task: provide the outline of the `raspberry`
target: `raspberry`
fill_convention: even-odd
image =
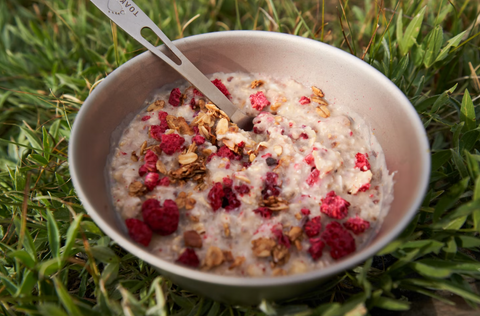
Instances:
[[[148,171],[148,170],[146,166],[144,165],[142,165],[139,169],[139,174],[142,178]]]
[[[277,174],[273,172],[267,172],[265,182],[265,186],[263,190],[262,191],[263,198],[266,199],[270,196],[278,196],[280,193],[277,186],[278,174]]]
[[[369,188],[370,190],[370,183],[367,183],[363,185],[358,189],[358,192],[366,192]]]
[[[125,220],[125,223],[127,227],[130,237],[135,241],[145,246],[148,246],[151,240],[152,234],[152,232],[148,226],[143,222],[137,219],[131,218]]]
[[[304,160],[308,165],[313,166],[314,166],[314,158],[312,154],[307,155],[304,159]]]
[[[170,184],[170,179],[168,177],[164,177],[159,181],[158,185],[163,186],[169,186]]]
[[[232,187],[233,183],[233,180],[228,177],[224,177],[222,180],[224,186],[228,187]]]
[[[216,156],[218,155],[215,153],[213,153],[209,155],[206,160],[206,163],[208,163]]]
[[[193,249],[187,248],[179,257],[175,262],[180,263],[195,268],[199,266],[200,262],[198,257]]]
[[[197,145],[201,145],[205,143],[205,138],[203,136],[197,135],[193,137],[192,140]]]
[[[319,216],[315,216],[317,217],[313,217],[311,220],[307,221],[304,227],[305,232],[308,237],[313,237],[319,234],[320,231],[322,226],[321,221],[321,217]]]
[[[230,187],[225,187],[224,189],[223,187],[224,196],[222,202],[222,207],[226,209],[224,210],[230,211],[235,209],[241,206],[241,202],[237,199],[235,194]]]
[[[284,245],[287,248],[291,247],[290,246],[290,241],[288,237],[283,234],[282,230],[278,229],[272,229],[272,233],[274,234],[277,239],[277,243],[280,245]]]
[[[325,231],[321,234],[321,238],[331,247],[330,254],[333,259],[339,259],[349,254],[354,252],[356,250],[355,241],[351,234],[346,230],[337,222],[330,222],[326,227]]]
[[[250,192],[250,188],[247,185],[243,184],[239,186],[235,186],[234,188],[237,193],[241,195],[239,196],[244,196],[242,195],[247,194]]]
[[[182,94],[181,93],[179,88],[175,88],[171,91],[168,102],[171,104],[171,105],[176,107],[180,105],[180,99]]]
[[[358,217],[350,218],[342,225],[347,229],[350,230],[356,235],[358,235],[362,233],[370,227],[370,223],[367,221],[357,216]]]
[[[242,157],[241,156],[236,154],[232,151],[226,146],[221,146],[223,147],[220,147],[216,154],[218,156],[223,158],[227,158],[231,160],[241,160]]]
[[[213,79],[215,80],[211,81],[227,98],[230,98],[230,93],[226,87],[225,86],[220,79]]]
[[[302,96],[299,101],[299,103],[303,105],[311,103],[311,102],[310,98],[306,97],[307,96]]]
[[[306,216],[310,215],[311,211],[309,209],[303,208],[302,210],[301,208],[301,213]]]
[[[334,191],[332,191],[327,194],[326,198],[320,200],[322,203],[320,207],[320,211],[330,217],[337,219],[342,219],[346,217],[348,213],[348,208],[350,205],[350,203],[342,198],[336,195]]]
[[[159,111],[158,116],[160,121],[166,120],[166,118],[168,115],[168,113],[164,111]]]
[[[159,182],[159,173],[149,172],[146,177],[145,181],[145,185],[149,191],[152,191]]]
[[[222,205],[223,199],[225,195],[222,185],[220,182],[216,182],[212,188],[210,190],[208,194],[208,199],[213,210],[213,211],[217,211]]]
[[[245,147],[245,143],[246,142],[242,141],[236,145],[238,146],[236,147],[240,148],[244,148]]]
[[[265,131],[264,130],[259,128],[255,126],[253,128],[253,132],[256,134],[261,134]]]
[[[270,105],[270,103],[267,99],[262,91],[259,91],[255,94],[250,95],[250,101],[253,108],[259,111],[262,111],[265,107]]]
[[[168,155],[172,155],[181,148],[185,140],[184,138],[177,134],[162,134],[161,139],[162,143],[160,144],[160,148]]]
[[[357,153],[355,157],[356,159],[355,168],[359,168],[360,170],[364,172],[370,170],[371,167],[367,158],[364,154],[358,153]]]
[[[246,170],[247,169],[253,164],[250,162],[243,162],[242,164],[242,168],[243,166]]]
[[[196,101],[195,98],[192,98],[190,102],[190,106],[192,110],[195,109],[196,105]]]
[[[193,126],[193,130],[194,130],[196,136],[200,135],[199,134],[199,130],[198,126]]]
[[[160,121],[160,125],[152,125],[150,128],[150,136],[156,140],[161,142],[161,136],[168,128],[169,130],[168,124],[166,120],[166,118],[168,115],[168,113],[163,111],[159,111],[158,116]]]
[[[163,207],[161,207],[159,201],[154,199],[147,199],[142,205],[142,214],[144,221],[152,230],[154,232],[164,236],[169,235],[176,231],[178,226],[179,218],[179,213],[177,205],[174,201],[168,199],[164,201]]]
[[[311,245],[309,249],[307,250],[308,252],[311,256],[313,260],[317,260],[322,257],[322,252],[325,246],[324,242],[319,238],[310,238],[309,241]]]
[[[158,156],[152,151],[151,150],[147,150],[147,151],[144,158],[145,162],[145,164],[144,165],[147,170],[151,172],[156,171],[156,164],[158,160]]]
[[[319,175],[320,174],[319,170],[315,168],[309,175],[306,180],[306,183],[310,186],[312,186],[320,180]]]
[[[267,207],[260,207],[252,211],[256,214],[258,214],[262,217],[266,219],[269,219],[271,217],[272,213],[272,211]]]
[[[147,115],[145,117],[144,115],[141,119],[142,121],[146,121],[150,119],[151,117]]]
[[[201,96],[202,98],[203,95],[200,91],[195,88],[193,90],[193,94],[197,96]]]
[[[309,138],[307,134],[306,133],[302,133],[298,136],[303,139],[308,139]]]

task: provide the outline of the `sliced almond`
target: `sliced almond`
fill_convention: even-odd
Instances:
[[[154,103],[150,104],[148,108],[147,109],[148,112],[155,111],[162,109],[163,109],[164,105],[165,105],[165,101],[161,100],[156,100]]]
[[[221,119],[220,119],[217,125],[216,130],[217,135],[223,135],[227,133],[228,131],[228,123],[227,119],[223,118]]]
[[[324,118],[328,118],[330,116],[330,112],[326,106],[321,106],[323,105],[319,106],[316,109],[317,114]]]
[[[274,152],[279,156],[282,155],[283,151],[283,147],[279,145],[277,145],[273,147]]]
[[[198,155],[195,153],[191,152],[189,153],[183,154],[178,157],[179,163],[183,165],[186,165],[194,162],[198,159]]]
[[[209,139],[209,132],[204,126],[200,126],[199,129],[200,134],[207,139]]]
[[[163,174],[167,174],[167,172],[166,168],[164,164],[161,160],[157,160],[156,164],[156,168],[159,172]]]

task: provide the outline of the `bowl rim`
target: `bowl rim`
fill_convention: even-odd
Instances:
[[[335,47],[318,41],[289,34],[265,31],[238,30],[234,31],[224,31],[195,35],[173,41],[179,46],[187,43],[191,44],[200,41],[215,39],[238,37],[249,37],[273,40],[289,41],[292,45],[306,46],[335,53],[339,59],[348,60],[383,83],[386,87],[404,106],[404,110],[410,118],[416,132],[425,136],[418,140],[421,149],[421,171],[420,188],[411,207],[397,225],[380,240],[358,252],[336,263],[323,268],[317,269],[301,274],[297,274],[279,277],[253,277],[225,276],[196,270],[169,262],[150,253],[147,248],[137,244],[130,239],[118,233],[111,228],[111,224],[103,220],[89,201],[76,177],[76,146],[69,146],[68,153],[69,168],[73,184],[78,196],[87,212],[102,231],[124,249],[153,266],[169,272],[186,278],[218,285],[242,287],[261,287],[300,283],[333,276],[361,263],[374,255],[399,235],[410,222],[416,213],[427,190],[431,165],[430,149],[426,133],[422,122],[415,109],[408,99],[393,82],[372,66],[355,56]],[[70,139],[70,144],[75,144],[78,132],[78,121],[82,121],[97,97],[113,78],[120,75],[135,63],[141,63],[152,54],[146,51],[123,64],[111,73],[107,77],[90,95],[83,104],[74,121]]]

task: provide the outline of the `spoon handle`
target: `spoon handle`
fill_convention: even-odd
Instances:
[[[206,76],[191,63],[147,15],[131,0],[89,0],[96,6],[110,19],[151,52],[163,60],[180,74],[206,96],[230,117],[232,121],[240,125],[247,121],[249,117],[240,111],[220,90],[216,88]],[[178,64],[145,39],[141,34],[142,28],[150,28],[161,40],[174,55],[180,60],[180,64]]]

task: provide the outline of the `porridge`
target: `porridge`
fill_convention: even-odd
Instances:
[[[243,276],[279,276],[306,272],[327,266],[354,252],[368,242],[385,216],[393,197],[393,176],[387,170],[382,149],[365,121],[344,105],[328,104],[321,89],[314,86],[307,87],[295,81],[256,74],[232,73],[218,73],[211,76],[212,81],[233,103],[255,116],[253,131],[247,132],[240,129],[198,91],[187,83],[164,87],[130,123],[123,132],[108,169],[114,206],[124,220],[131,238],[162,259],[205,271],[226,275]]]

